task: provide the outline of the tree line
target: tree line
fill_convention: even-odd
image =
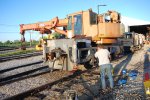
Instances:
[[[4,42],[0,41],[0,46],[10,46],[14,47],[21,46],[21,44],[22,44],[20,40],[16,40],[12,41],[8,40]],[[26,46],[34,46],[40,42],[36,40],[31,40],[33,41],[27,41],[25,42]]]

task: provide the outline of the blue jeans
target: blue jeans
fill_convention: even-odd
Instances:
[[[110,64],[103,64],[105,65],[101,65],[100,68],[101,81],[102,85],[102,89],[106,89],[105,75],[107,75],[109,79],[110,87],[113,88],[114,84],[112,74],[112,70],[111,72],[112,68],[112,65]]]

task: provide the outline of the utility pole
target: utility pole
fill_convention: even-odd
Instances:
[[[29,31],[30,35],[30,48],[32,45],[32,41],[31,37],[32,31]]]
[[[99,5],[97,6],[98,12],[98,16],[99,14],[99,7],[102,6],[108,6],[106,5]]]
[[[42,35],[42,40],[43,38],[43,33]]]

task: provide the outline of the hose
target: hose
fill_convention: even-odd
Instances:
[[[72,63],[76,63],[75,62],[72,57],[72,47],[69,47],[68,52],[69,50],[69,58]]]

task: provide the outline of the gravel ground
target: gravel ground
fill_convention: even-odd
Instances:
[[[0,78],[8,77],[9,76],[18,74],[24,72],[28,71],[39,68],[45,65],[42,63],[41,64],[37,64],[25,67],[14,69],[15,70],[8,71],[4,73],[2,73],[0,74]]]
[[[135,53],[128,56],[122,59],[120,59],[116,62],[114,62],[112,63],[114,68],[114,74],[116,75],[120,74],[121,70],[125,68],[126,69],[129,71],[134,69],[138,70],[139,73],[137,78],[134,80],[128,80],[127,84],[122,86],[117,86],[110,92],[105,93],[107,94],[100,94],[98,90],[100,88],[98,78],[99,80],[99,75],[91,75],[87,76],[88,75],[82,75],[85,76],[83,79],[79,78],[78,78],[65,82],[55,85],[51,88],[36,94],[35,96],[29,97],[24,100],[50,100],[67,100],[65,99],[70,97],[68,95],[71,93],[75,95],[76,94],[78,95],[78,99],[81,100],[100,100],[104,99],[109,100],[122,100],[126,99],[131,100],[145,100],[145,94],[143,84],[143,72],[144,64],[143,66],[144,61],[144,57],[145,53],[150,46],[147,46],[147,44],[144,48],[139,51],[136,51]],[[87,82],[83,82],[85,81],[87,81]],[[96,96],[96,98],[93,97]],[[82,80],[84,79],[84,81]]]
[[[35,62],[40,61],[42,60],[42,56],[33,56],[35,57],[30,57],[22,59],[13,60],[5,62],[0,63],[0,70],[11,68],[18,66],[27,64]],[[39,64],[38,64],[25,67],[16,69],[14,70],[3,73],[0,73],[0,78],[4,78],[8,76],[14,75],[20,73],[25,72],[30,70],[39,68],[43,66],[43,63]],[[0,90],[3,90],[3,92],[0,92],[0,98],[1,100],[1,96],[2,94],[5,98],[5,95],[7,98],[7,93],[9,94],[9,92],[4,93],[3,93],[6,89],[6,91],[10,91],[11,89],[14,90],[14,92],[12,91],[12,93],[15,93],[15,88],[16,89],[22,89],[17,85],[22,83],[15,84],[14,82],[15,85],[11,84],[5,85],[0,87]],[[8,88],[5,88],[3,87],[7,87],[8,85]],[[20,86],[22,87],[21,84]],[[25,81],[24,83],[26,83]]]
[[[40,99],[48,100],[46,99],[55,100],[65,100],[67,96],[69,99],[69,94],[73,93],[78,95],[78,98],[82,100],[93,99],[93,96],[95,96],[99,94],[98,90],[99,88],[99,83],[98,78],[99,80],[99,75],[93,75],[89,74],[91,75],[83,75],[83,77],[79,77],[75,79],[55,85],[51,88],[36,94],[36,96],[32,97],[25,98],[25,100],[42,100]],[[139,92],[142,96],[144,95],[143,82],[142,84],[143,78],[143,69],[144,55],[149,46],[145,46],[143,50],[137,51],[135,54],[131,55],[112,63],[114,68],[115,74],[119,74],[123,68],[129,69],[133,69],[137,68],[137,69],[140,73],[135,81],[129,81],[128,84],[122,87],[116,88],[113,92],[117,94],[117,91],[129,92],[133,92],[131,91],[123,91],[127,89],[132,90],[138,94]],[[13,84],[8,84],[0,87],[0,99],[4,99],[4,98],[30,89],[35,87],[40,86],[49,82],[51,82],[55,80],[57,75],[57,79],[61,78],[63,75],[67,75],[69,74],[68,72],[64,72],[60,74],[57,73],[59,72],[55,72],[49,74],[49,73],[41,75],[36,77],[30,78],[12,83]],[[26,61],[32,62],[34,61],[38,61],[36,60],[43,56],[38,56],[40,57],[33,57],[31,61],[31,59],[27,59],[21,60],[19,61],[21,62],[16,64],[25,64]],[[10,63],[7,63],[5,62],[1,64],[0,65],[5,66],[7,66],[2,68],[10,68],[10,64],[11,66],[15,66],[17,65],[13,64],[17,62],[10,61]],[[101,97],[105,97],[105,95],[101,95]],[[95,99],[98,100],[99,100],[99,98]],[[121,96],[121,94],[118,95]]]
[[[5,62],[0,63],[0,70],[1,70],[14,67],[17,66],[26,64],[36,62],[42,60],[42,56],[40,55],[41,56],[28,57],[29,58],[17,59]]]
[[[49,73],[37,76],[37,77],[30,78],[23,80],[15,82],[14,83],[5,85],[0,87],[0,100],[5,98],[19,93],[22,92],[26,91],[39,86],[46,84],[46,83],[54,81],[54,80],[62,78],[62,76],[65,76],[69,74],[69,73],[64,71],[64,72],[58,74],[57,70],[56,72],[52,73]]]
[[[31,57],[22,59],[13,60],[1,63],[0,64],[0,70],[12,68],[18,66],[27,64],[35,62],[40,61],[42,60],[42,56],[33,56],[35,57]],[[39,68],[45,65],[42,63],[40,64],[38,64],[25,67],[21,68],[18,68],[14,70],[9,71],[4,73],[0,73],[0,78],[2,78],[13,75],[24,72],[35,69]]]

